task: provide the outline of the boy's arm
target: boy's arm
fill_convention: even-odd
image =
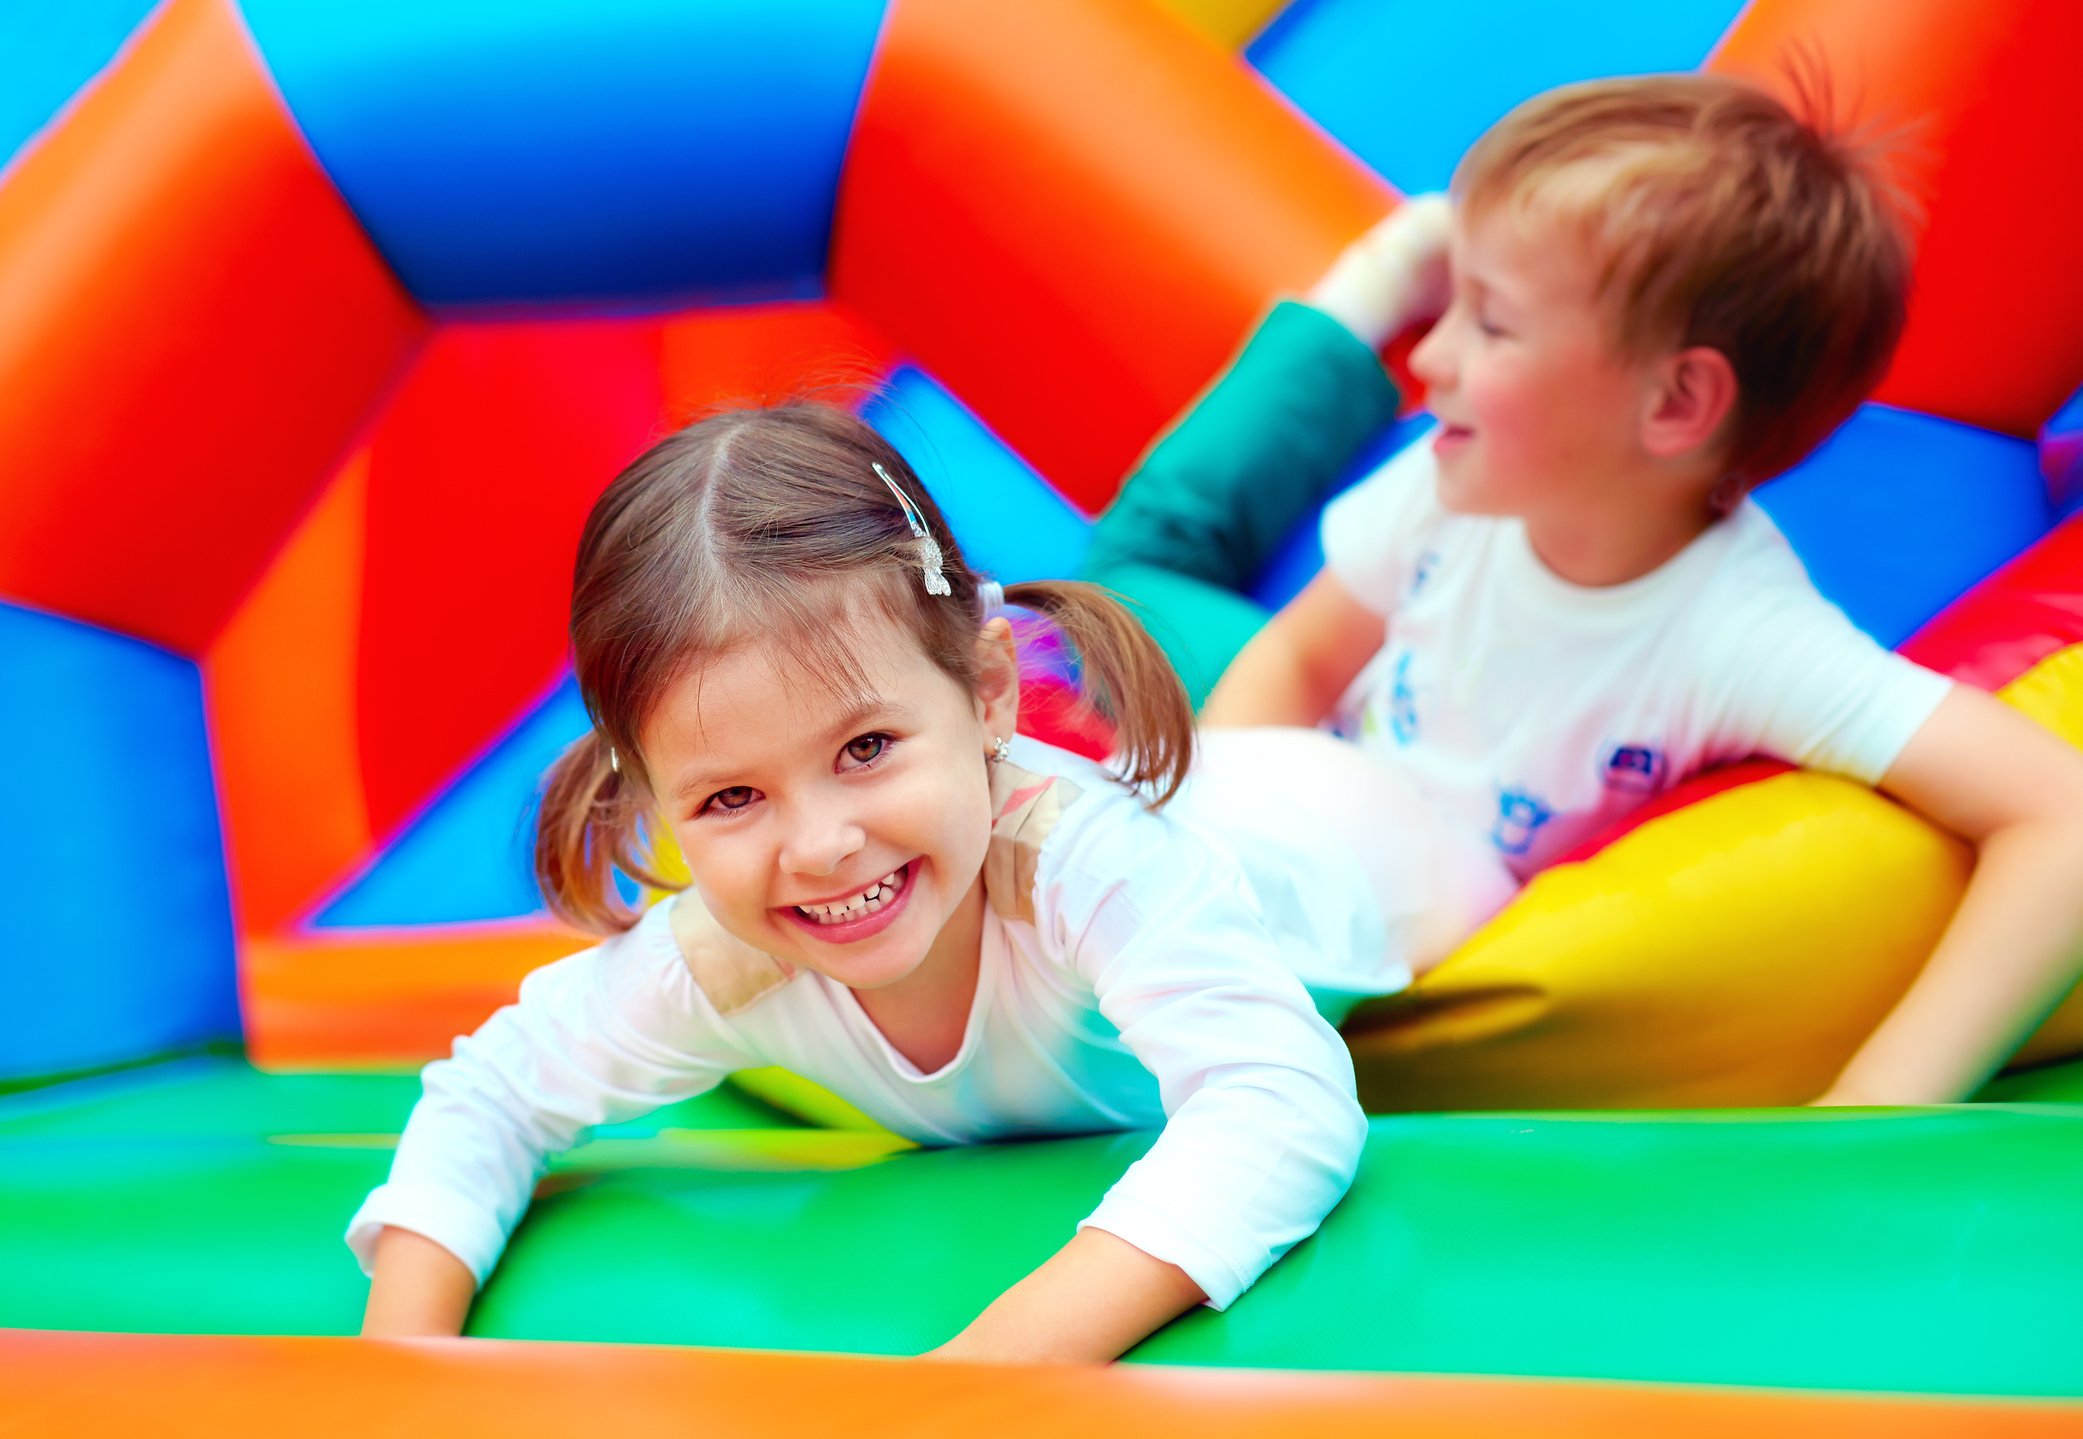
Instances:
[[[1238,654],[1215,686],[1202,712],[1201,723],[1208,727],[1313,726],[1325,716],[1371,657],[1380,650],[1387,630],[1384,619],[1364,605],[1327,569],[1276,614]]]
[[[1987,693],[1956,686],[1881,779],[1880,787],[1977,847],[1977,862],[1967,893],[1918,979],[1816,1103],[1828,1105],[1943,1103],[1965,1098],[1993,1073],[2074,984],[2083,965],[2083,756],[2051,733]]]

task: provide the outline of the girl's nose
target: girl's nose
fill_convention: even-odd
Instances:
[[[796,807],[780,855],[780,863],[787,872],[808,877],[828,876],[838,871],[865,844],[865,830],[845,806],[831,803],[811,803]]]

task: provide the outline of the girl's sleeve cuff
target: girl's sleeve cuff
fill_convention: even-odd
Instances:
[[[384,1227],[408,1229],[440,1245],[471,1270],[480,1288],[496,1265],[508,1237],[494,1217],[466,1199],[442,1189],[418,1185],[388,1183],[372,1191],[348,1224],[345,1239],[365,1274],[373,1274],[374,1245]]]
[[[1175,1216],[1159,1212],[1136,1195],[1112,1191],[1079,1227],[1105,1230],[1158,1260],[1175,1265],[1186,1273],[1206,1295],[1207,1306],[1221,1312],[1232,1304],[1271,1262],[1271,1255],[1248,1272],[1241,1271],[1220,1246],[1184,1230]]]

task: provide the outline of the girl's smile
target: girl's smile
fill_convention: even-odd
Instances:
[[[804,902],[784,907],[781,912],[824,943],[848,944],[877,935],[896,921],[910,897],[912,875],[919,861],[914,859],[856,893],[841,895],[833,899]]]

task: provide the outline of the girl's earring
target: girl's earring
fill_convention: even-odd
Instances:
[[[996,763],[1009,759],[1011,755],[1010,741],[1002,737],[994,736],[993,752],[989,757],[989,762]]]

